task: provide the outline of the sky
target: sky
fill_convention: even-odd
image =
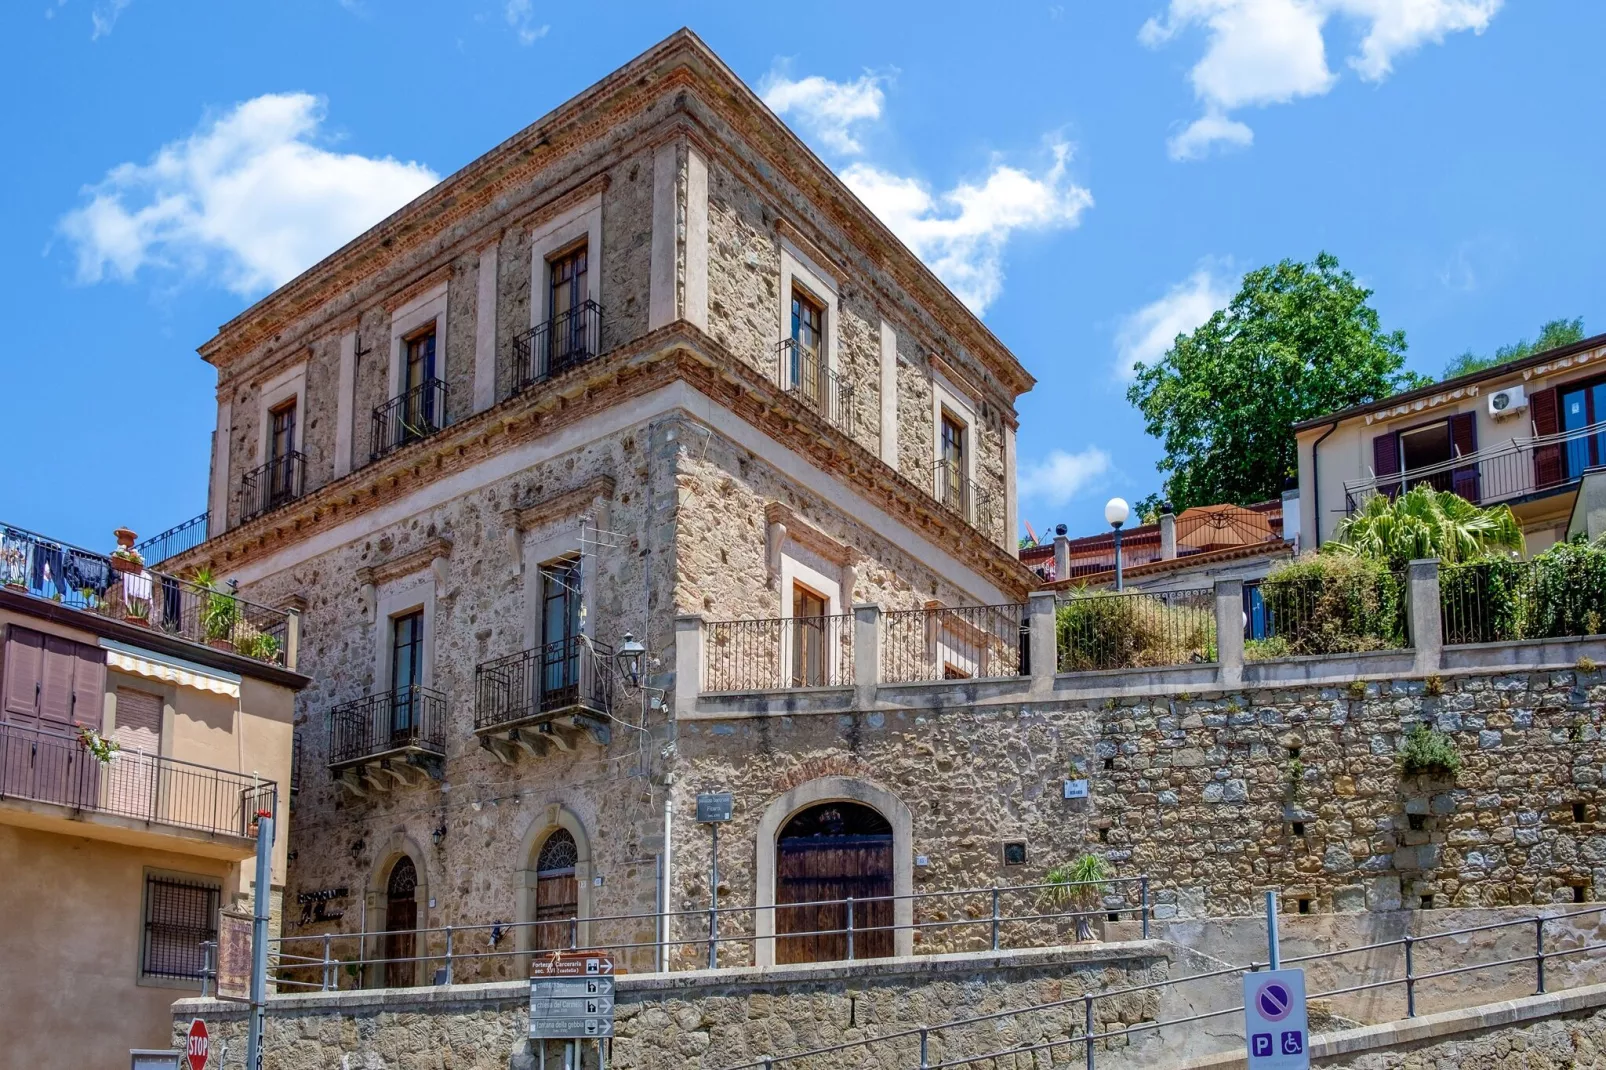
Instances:
[[[282,0],[274,5],[177,3],[165,0],[11,0],[0,14],[9,47],[0,135],[12,164],[0,170],[0,279],[11,298],[6,466],[0,467],[0,520],[102,550],[120,523],[148,536],[204,511],[216,376],[194,351],[241,308],[684,24],[699,33],[1005,342],[1039,382],[1019,403],[1020,515],[1040,533],[1063,521],[1074,534],[1101,531],[1104,501],[1156,491],[1159,449],[1124,396],[1133,361],[1151,361],[1230,298],[1245,270],[1327,249],[1371,289],[1385,329],[1406,332],[1409,367],[1436,376],[1453,356],[1533,337],[1544,320],[1583,316],[1587,332],[1604,332],[1606,110],[1597,52],[1606,35],[1606,3],[1584,0],[1090,0],[991,6],[893,3],[552,5],[533,0]]]

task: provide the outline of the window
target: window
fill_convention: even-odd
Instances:
[[[427,328],[408,337],[403,341],[404,351],[402,393],[408,393],[423,386],[429,380],[435,378],[435,362],[436,336],[434,324],[432,322]]]
[[[792,610],[793,616],[792,687],[811,686],[823,686],[828,682],[826,628],[827,603],[823,597],[800,584],[794,584]]]
[[[403,339],[402,377],[399,424],[395,429],[396,444],[404,444],[424,437],[439,428],[438,409],[444,408],[444,397],[436,397],[440,392],[436,387],[436,331],[433,321],[428,327]]]
[[[294,460],[296,428],[296,404],[293,400],[270,411],[269,458],[268,478],[270,502],[276,505],[293,497],[295,489],[295,464]]]
[[[794,286],[791,301],[790,344],[787,348],[786,387],[802,394],[804,399],[817,406],[821,398],[826,359],[823,346],[825,313],[823,307],[804,290]]]
[[[424,619],[423,609],[418,609],[392,618],[391,680],[392,712],[391,730],[393,743],[410,738],[419,724],[421,696],[417,693],[422,684],[422,662]]]
[[[1003,843],[1003,861],[1006,866],[1024,865],[1027,860],[1027,844],[1023,841],[1011,841]]]
[[[577,247],[548,260],[548,306],[551,323],[549,365],[551,375],[560,372],[590,356],[583,306],[587,301],[588,248],[584,242]]]
[[[1302,897],[1297,899],[1296,905],[1298,914],[1307,915],[1312,913],[1312,899]]]
[[[141,969],[144,977],[200,980],[205,970],[205,954],[201,944],[217,938],[216,924],[220,899],[220,885],[200,879],[167,877],[147,875]]]
[[[541,569],[541,640],[542,646],[541,709],[549,710],[572,704],[578,697],[581,640],[581,562],[577,556],[543,565]]]
[[[967,433],[966,426],[944,411],[941,421],[940,454],[937,472],[937,496],[944,505],[961,512],[966,511],[967,471],[966,463]]]

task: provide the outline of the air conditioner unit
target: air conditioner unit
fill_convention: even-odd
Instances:
[[[1492,417],[1500,419],[1512,416],[1526,409],[1528,402],[1524,386],[1516,385],[1491,392],[1488,396],[1488,409]]]

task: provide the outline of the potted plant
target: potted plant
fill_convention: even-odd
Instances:
[[[151,609],[150,599],[135,598],[129,600],[125,607],[124,618],[125,622],[148,628]]]
[[[119,742],[103,735],[97,730],[88,726],[79,726],[79,743],[98,762],[103,765],[109,764],[120,749]]]
[[[221,650],[233,651],[236,628],[240,620],[239,604],[234,596],[217,589],[213,575],[209,569],[202,567],[195,573],[193,581],[200,590],[203,601],[200,615],[203,632],[207,644]]]
[[[1103,857],[1090,853],[1085,853],[1070,862],[1057,864],[1046,873],[1042,898],[1045,906],[1055,911],[1076,913],[1076,940],[1081,941],[1095,940],[1089,916],[1100,907],[1105,882],[1112,876],[1109,867]]]
[[[270,663],[277,662],[283,644],[276,635],[252,630],[249,634],[237,640],[236,645],[238,652],[250,657]]]
[[[137,574],[144,572],[144,563],[142,555],[133,545],[137,535],[131,529],[119,528],[113,532],[119,544],[109,557],[111,567],[118,572]]]

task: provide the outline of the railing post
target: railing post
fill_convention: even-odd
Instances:
[[[709,935],[707,968],[712,970],[717,968],[718,933],[717,928],[718,923],[717,912],[717,907],[711,902],[708,912],[709,916]]]
[[[1438,559],[1418,559],[1409,562],[1407,568],[1407,602],[1409,637],[1414,653],[1414,668],[1417,673],[1425,676],[1438,672],[1442,663],[1443,631]]]
[[[1058,665],[1056,626],[1057,595],[1052,591],[1034,591],[1029,594],[1028,602],[1030,682],[1029,687],[1032,694],[1046,696],[1052,692]]]
[[[283,654],[284,658],[284,667],[294,672],[297,668],[301,626],[299,609],[287,609],[286,636]]]
[[[1148,878],[1146,874],[1140,877],[1140,903],[1142,938],[1146,940],[1150,938],[1150,918]]]
[[[1093,993],[1087,993],[1084,997],[1084,1029],[1085,1061],[1087,1070],[1095,1070],[1094,1029]]]
[[[927,1028],[923,1027],[919,1029],[919,1070],[928,1070],[929,1064],[929,1052],[928,1048],[929,1032]]]
[[[1415,980],[1414,973],[1413,942],[1412,938],[1408,933],[1404,938],[1405,978],[1407,1005],[1407,1017],[1413,1019],[1416,1015],[1416,1010],[1414,984]]]
[[[995,885],[991,890],[991,949],[997,951],[1000,947],[1000,890]]]
[[[860,603],[853,606],[854,619],[852,640],[853,668],[856,706],[862,711],[873,707],[881,674],[880,632],[881,628],[881,606],[871,603]]]
[[[1054,549],[1055,581],[1062,581],[1068,579],[1070,574],[1070,558],[1068,545],[1069,539],[1065,534],[1057,534],[1054,539],[1053,544]]]
[[[1244,660],[1244,629],[1243,584],[1241,579],[1217,579],[1214,584],[1218,682],[1222,688],[1236,688],[1241,686]]]
[[[1540,916],[1535,919],[1536,923],[1536,952],[1537,994],[1543,995],[1546,991],[1544,961],[1545,957],[1544,948],[1544,917]]]
[[[444,927],[445,945],[445,984],[449,985],[453,984],[453,927],[449,924]]]
[[[845,900],[846,912],[846,956],[849,961],[855,960],[854,938],[854,898],[850,896]]]
[[[704,645],[704,627],[707,619],[700,614],[680,615],[675,618],[675,661],[674,707],[677,718],[695,712],[697,698],[703,687]]]
[[[322,991],[329,991],[334,987],[332,983],[334,977],[331,953],[331,934],[324,933],[323,941]]]
[[[578,949],[578,917],[570,918],[570,949]]]

